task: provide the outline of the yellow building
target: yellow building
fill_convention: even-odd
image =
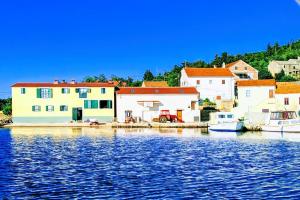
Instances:
[[[111,83],[77,83],[73,81],[69,83],[60,83],[56,81],[53,83],[17,83],[12,86],[12,107],[13,123],[62,123],[79,121],[96,120],[100,122],[110,122],[114,120],[115,115],[115,93],[116,87]]]

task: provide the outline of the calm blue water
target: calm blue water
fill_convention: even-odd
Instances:
[[[185,130],[152,132],[148,130],[138,130],[127,133],[122,130],[76,129],[22,129],[0,129],[0,197],[11,199],[101,199],[109,198],[114,199],[225,199],[229,198],[240,199],[270,199],[287,197],[291,199],[300,199],[300,144],[298,135],[275,136],[248,133],[244,135],[203,135],[195,130],[191,133]]]

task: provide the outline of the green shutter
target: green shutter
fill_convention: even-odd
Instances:
[[[87,93],[91,93],[91,89],[86,90],[89,92]]]
[[[96,109],[98,108],[98,101],[96,100],[92,100],[91,103],[91,108]]]
[[[63,106],[60,106],[60,111],[63,111]]]
[[[53,89],[50,89],[50,97],[53,98]]]
[[[111,110],[112,106],[112,101],[110,100],[108,100],[108,108],[110,108]]]
[[[32,106],[32,111],[35,111],[35,106]]]
[[[67,92],[69,95],[70,91],[70,88],[67,88]]]
[[[48,106],[46,106],[46,111],[48,111]]]
[[[41,88],[37,88],[37,98],[41,98]]]
[[[89,100],[88,102],[88,100],[84,100],[84,108],[87,109],[88,107]]]
[[[79,93],[79,88],[76,88],[75,91],[77,93]]]
[[[64,94],[64,88],[62,88],[61,91],[62,94]]]

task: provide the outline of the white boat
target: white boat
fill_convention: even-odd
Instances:
[[[212,131],[232,132],[235,132],[240,131],[243,129],[244,125],[242,121],[240,121],[234,117],[234,114],[230,112],[217,112],[215,113],[211,113],[210,118],[211,116],[211,118],[208,129]]]
[[[269,116],[268,121],[266,124],[267,125],[262,126],[262,131],[275,132],[287,132],[300,133],[300,121],[295,111],[274,111],[276,112],[271,112]]]

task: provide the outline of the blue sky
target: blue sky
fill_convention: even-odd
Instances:
[[[37,0],[17,1],[0,1],[0,97],[10,96],[10,85],[16,82],[32,82],[75,79],[81,81],[86,75],[95,75],[103,73],[107,75],[130,76],[136,79],[141,78],[145,69],[150,69],[155,73],[168,71],[174,65],[185,61],[194,61],[200,59],[208,61],[212,59],[216,53],[226,51],[232,54],[264,50],[267,44],[277,41],[282,44],[292,40],[300,39],[300,7],[295,0],[225,0],[100,0],[91,1],[61,0],[41,1]]]

